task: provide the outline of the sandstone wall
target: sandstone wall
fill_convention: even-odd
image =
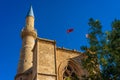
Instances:
[[[35,61],[33,61],[35,65],[33,65],[35,70],[36,68],[37,70],[36,74],[37,72],[37,80],[56,80],[56,68],[55,63],[56,65],[55,56],[55,42],[54,41],[50,41],[42,39],[38,38],[40,39],[37,39],[36,46],[38,47],[34,48],[34,55],[35,55],[33,60]],[[35,73],[33,70],[34,74],[35,74]]]

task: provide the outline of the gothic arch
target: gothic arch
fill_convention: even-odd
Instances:
[[[77,60],[71,59],[67,59],[69,60],[65,60],[62,62],[61,63],[58,68],[58,80],[65,80],[65,78],[70,77],[76,78],[75,77],[79,79],[80,79],[81,76],[83,72],[81,66],[79,65],[81,64],[76,61]]]

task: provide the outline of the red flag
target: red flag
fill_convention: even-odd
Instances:
[[[72,28],[70,29],[68,29],[67,32],[68,33],[72,32],[74,29]]]

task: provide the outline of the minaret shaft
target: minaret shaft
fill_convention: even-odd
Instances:
[[[18,69],[18,73],[22,73],[28,70],[32,67],[33,54],[32,50],[34,46],[35,40],[36,39],[32,36],[29,36],[29,35],[25,37],[24,36],[23,41],[20,55],[20,59]]]
[[[34,28],[34,14],[32,17],[33,12],[32,7],[31,7],[28,13],[30,14],[27,14],[26,21],[26,25],[22,31],[21,33],[22,41],[22,46],[20,54],[20,60],[19,61],[17,74],[20,74],[25,72],[30,69],[33,65],[32,60],[33,62],[33,54],[32,50],[34,46],[36,37],[37,37],[37,33]]]
[[[30,28],[30,30],[34,30],[34,17],[30,16],[26,18],[26,27],[29,31]]]

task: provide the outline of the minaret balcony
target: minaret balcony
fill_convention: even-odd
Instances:
[[[23,28],[21,32],[21,37],[24,38],[26,36],[33,36],[35,39],[37,36],[37,30],[36,29],[32,30],[29,30],[25,28]]]

